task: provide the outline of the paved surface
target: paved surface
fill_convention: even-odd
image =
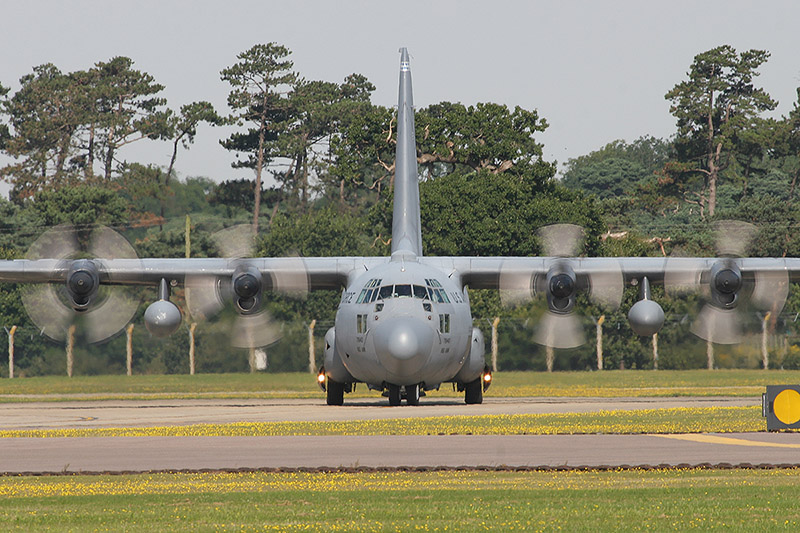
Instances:
[[[287,437],[195,437],[9,438],[0,440],[0,472],[82,472],[258,468],[371,467],[501,467],[577,467],[723,464],[740,465],[784,464],[800,465],[800,433],[748,433],[742,434],[520,436],[353,436]],[[124,401],[21,404],[0,404],[0,426],[4,429],[167,425],[212,422],[290,420],[344,420],[470,414],[584,412],[606,409],[634,409],[684,406],[757,405],[758,400],[745,398],[559,399],[524,399],[490,398],[481,406],[466,406],[456,400],[427,401],[424,406],[389,408],[384,401],[352,401],[343,408],[327,407],[319,400],[190,400]]]
[[[375,467],[548,466],[552,467],[669,465],[730,464],[797,464],[800,457],[800,434],[750,434],[690,435],[679,438],[645,435],[503,436],[381,436],[261,437],[164,437],[5,439],[0,445],[0,472],[73,472],[224,469],[250,468],[347,467]]]
[[[461,399],[423,398],[419,407],[389,407],[387,399],[348,399],[343,407],[326,406],[324,398],[307,400],[159,400],[82,401],[53,403],[22,403],[0,404],[0,430],[17,429],[154,426],[211,423],[287,421],[331,421],[462,415],[559,413],[625,409],[630,410],[678,407],[747,406],[760,404],[760,399],[727,397],[689,397],[677,398],[486,398],[482,405],[465,405]]]

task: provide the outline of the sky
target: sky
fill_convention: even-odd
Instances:
[[[676,129],[664,94],[684,79],[695,54],[726,43],[741,51],[754,48],[772,53],[756,81],[779,103],[775,116],[787,115],[797,99],[796,90],[800,85],[800,31],[800,2],[781,0],[760,3],[738,0],[603,1],[411,0],[392,2],[360,0],[160,1],[31,0],[4,3],[0,20],[0,83],[17,91],[19,78],[41,63],[53,63],[64,72],[87,69],[95,63],[122,55],[134,59],[134,67],[155,76],[171,109],[197,100],[209,100],[221,114],[230,113],[225,101],[230,87],[219,79],[219,71],[236,62],[236,55],[259,43],[276,42],[290,48],[296,71],[307,79],[341,82],[349,73],[362,73],[375,85],[374,104],[396,106],[400,47],[409,48],[416,106],[421,107],[444,101],[465,103],[494,102],[536,110],[550,125],[538,138],[547,160],[562,164],[620,138],[630,142],[642,136],[669,137]],[[206,176],[216,181],[252,177],[252,170],[231,168],[233,155],[218,144],[234,130],[201,126],[194,146],[179,153],[176,167],[180,176]],[[168,166],[171,145],[145,140],[124,149],[123,158]],[[0,193],[7,194],[8,187],[0,184]]]

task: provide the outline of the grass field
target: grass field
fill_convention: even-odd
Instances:
[[[270,473],[219,473],[100,476],[0,477],[0,520],[5,530],[48,531],[233,531],[484,531],[677,531],[718,529],[740,531],[797,531],[800,526],[800,470],[688,470],[653,471],[479,472]]]
[[[264,374],[210,374],[194,375],[78,376],[71,378],[56,376],[6,379],[0,380],[0,402],[74,399],[169,398],[324,398],[312,375],[304,373]],[[493,383],[486,395],[500,397],[554,397],[703,396],[760,396],[767,384],[800,383],[800,371],[760,370],[739,370],[643,371],[626,370],[595,372],[497,372]],[[429,393],[433,397],[454,397],[464,394],[454,392],[449,384],[444,384],[439,391]],[[377,393],[370,392],[362,384],[351,397],[377,397]]]
[[[105,476],[0,476],[0,524],[8,531],[146,531],[163,530],[186,531],[513,531],[673,531],[719,529],[742,531],[795,531],[800,529],[800,469],[756,470],[688,470],[665,470],[490,472],[444,471],[440,472],[280,473],[169,473]],[[86,436],[102,434],[194,434],[198,435],[345,434],[651,433],[713,431],[755,431],[764,429],[759,407],[727,407],[544,415],[413,418],[408,420],[206,425],[75,432],[3,432],[0,437],[37,436]],[[50,401],[107,398],[324,398],[309,374],[230,374],[226,375],[53,377],[0,380],[0,401]],[[800,372],[730,370],[704,371],[631,371],[543,373],[497,373],[487,396],[759,396],[767,384],[800,383]],[[449,386],[435,395],[455,396]],[[360,387],[358,396],[377,397]]]

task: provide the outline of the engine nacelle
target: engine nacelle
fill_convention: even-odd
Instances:
[[[737,264],[731,260],[723,261],[715,262],[710,271],[710,285],[712,300],[715,306],[725,309],[732,309],[738,304],[738,293],[742,286],[742,274]]]
[[[548,306],[551,311],[557,313],[569,313],[575,305],[577,282],[576,276],[573,270],[569,266],[561,265],[549,270],[546,277],[546,291]]]
[[[66,281],[66,289],[69,296],[71,305],[75,311],[80,312],[86,311],[97,293],[100,285],[98,270],[95,263],[89,260],[75,260],[71,265]]]
[[[355,380],[346,368],[343,363],[336,347],[335,340],[335,328],[331,327],[326,333],[325,338],[324,363],[325,372],[328,378],[340,383],[353,383]]]
[[[252,266],[239,270],[232,275],[232,288],[234,296],[234,304],[238,312],[242,314],[249,314],[256,313],[259,309],[261,300],[262,288],[262,279],[260,271],[256,268]]]
[[[485,368],[485,347],[483,334],[480,329],[473,327],[470,345],[469,352],[461,368],[453,380],[459,383],[470,383],[480,378]]]
[[[165,299],[161,299],[149,305],[144,314],[145,326],[152,335],[159,338],[168,336],[176,332],[182,321],[182,315],[180,309],[170,301]]]

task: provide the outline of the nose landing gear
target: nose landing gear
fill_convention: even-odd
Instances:
[[[386,384],[387,392],[384,394],[387,395],[391,406],[400,406],[403,398],[405,399],[407,404],[414,406],[419,405],[420,398],[423,394],[420,384],[413,385],[401,386],[390,384]]]

